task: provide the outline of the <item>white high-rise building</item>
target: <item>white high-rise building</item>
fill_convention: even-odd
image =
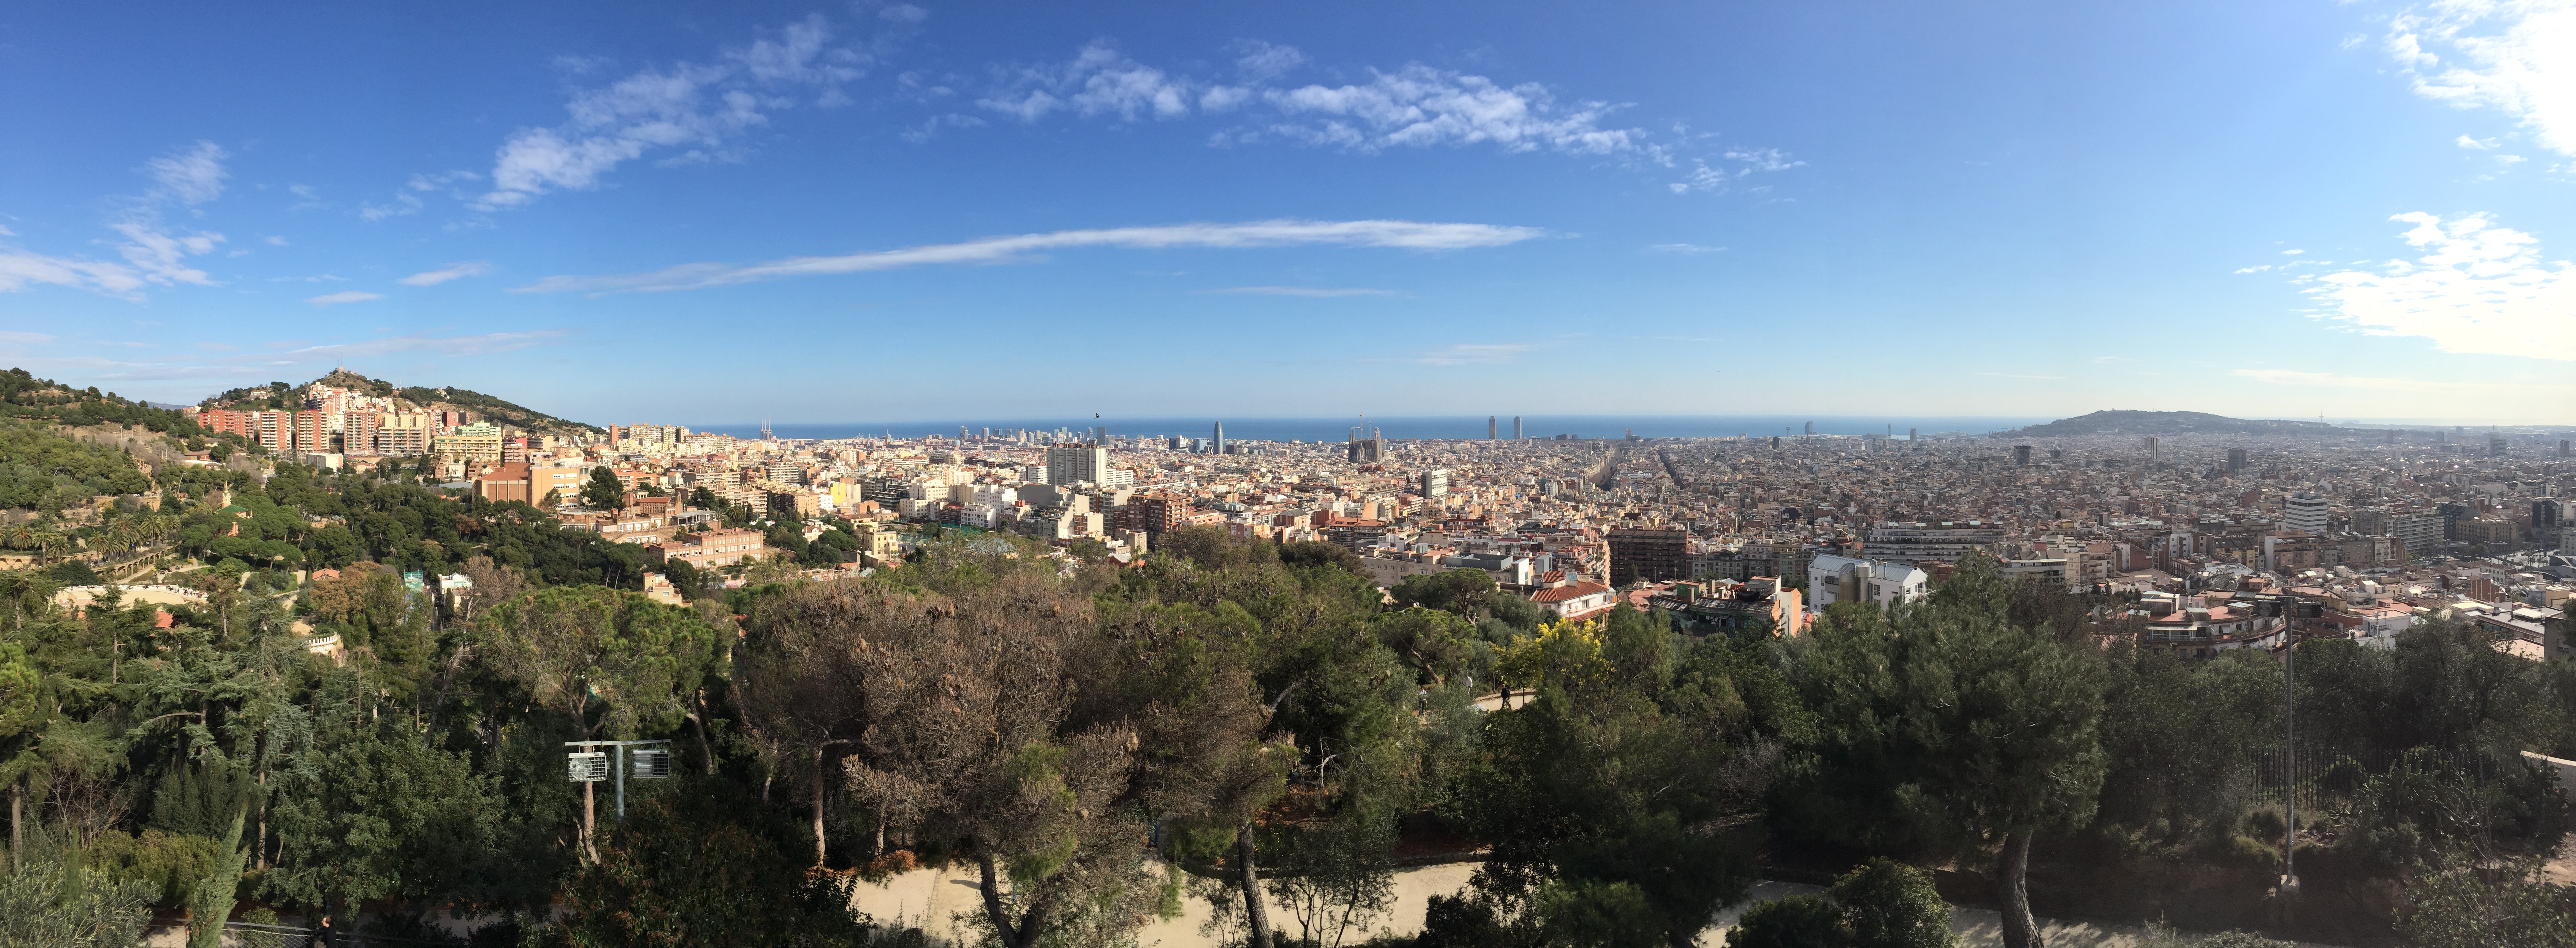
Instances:
[[[2327,499],[2309,491],[2298,491],[2286,498],[2283,505],[2283,522],[2286,527],[2312,534],[2322,535],[2326,532],[2330,503]]]
[[[1084,444],[1074,444],[1048,448],[1046,459],[1047,482],[1056,485],[1067,485],[1084,482],[1100,484],[1110,469],[1107,448]]]
[[[1420,475],[1420,494],[1426,498],[1435,498],[1445,495],[1448,491],[1449,470],[1445,469],[1434,469]]]

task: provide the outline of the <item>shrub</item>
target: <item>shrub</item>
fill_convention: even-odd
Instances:
[[[1731,948],[1841,948],[1852,943],[1851,934],[1842,910],[1826,898],[1816,895],[1796,895],[1757,903],[1746,911],[1727,935],[1725,943]]]

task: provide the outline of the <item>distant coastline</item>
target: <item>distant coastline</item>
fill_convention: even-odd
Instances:
[[[1397,439],[1483,439],[1487,433],[1487,416],[1347,416],[1343,417],[1128,417],[1025,419],[969,419],[899,422],[779,423],[769,426],[778,437],[822,440],[874,437],[918,438],[929,434],[955,437],[961,424],[972,430],[1018,428],[1047,431],[1105,425],[1113,437],[1160,436],[1209,437],[1214,423],[1223,421],[1229,439],[1279,441],[1342,441],[1360,424]],[[1729,415],[1692,416],[1534,415],[1522,417],[1525,435],[1533,440],[1569,435],[1590,439],[1622,437],[1632,430],[1637,437],[1702,437],[1759,436],[1802,433],[1811,421],[1817,435],[1894,434],[1901,439],[1911,429],[1929,437],[1937,433],[1982,434],[2050,421],[2045,417],[1948,417]],[[760,422],[689,425],[692,430],[757,438]],[[1493,421],[1498,435],[1511,436],[1512,416],[1503,414]]]

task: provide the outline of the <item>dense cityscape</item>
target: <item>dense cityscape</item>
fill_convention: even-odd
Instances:
[[[1648,943],[1731,925],[1730,944],[1805,944],[1894,912],[1889,944],[1933,944],[1979,903],[1980,849],[2002,845],[2005,940],[2041,944],[2050,911],[2257,928],[2355,943],[2448,936],[2447,900],[2489,886],[2477,859],[2546,859],[2565,835],[2576,716],[2565,606],[2576,577],[2567,429],[2352,428],[2124,410],[1993,432],[1529,438],[1523,418],[1490,418],[1487,438],[1266,441],[1064,427],[814,440],[570,422],[473,391],[399,388],[345,371],[159,409],[17,373],[10,376],[12,470],[55,473],[13,487],[12,569],[13,852],[67,845],[190,938],[325,938],[335,916],[378,938],[482,944],[647,944],[668,936],[861,945],[1105,938],[1279,944],[1631,944],[1565,926],[1630,926]],[[1902,816],[1886,793],[1976,795],[2032,766],[2077,769],[2079,786]],[[942,708],[1091,758],[1041,766],[1007,744],[936,751]],[[1549,907],[1571,886],[1629,886],[1677,870],[1695,881],[1626,909]],[[1069,704],[1013,707],[1023,649],[1097,655],[1054,668]],[[2273,879],[2223,897],[2160,890],[2190,871]],[[1691,786],[1685,797],[1626,799],[1618,773],[1636,767]],[[1062,847],[1091,869],[994,868],[1017,847]],[[1957,735],[1862,739],[1849,729],[1877,715]],[[1064,811],[1017,796],[1034,765],[1068,789]],[[1177,660],[1244,691],[1167,693]],[[718,854],[687,841],[746,829],[772,842]],[[2371,902],[2351,886],[2405,878],[2416,902]],[[542,779],[545,741],[572,746],[570,782]],[[1967,755],[1971,772],[1848,756]],[[1812,878],[1832,888],[1747,902],[1748,888]],[[702,898],[785,900],[718,922]],[[1047,918],[1051,898],[1108,899],[1080,921]],[[1131,736],[1125,761],[1083,749],[1101,727]],[[74,750],[85,732],[138,764],[129,771]],[[1857,684],[1885,689],[1860,719],[1834,696]],[[1922,687],[1986,692],[1966,705],[1920,705]],[[1980,678],[1935,685],[1958,662],[2001,661]],[[1586,870],[1583,853],[1612,839],[1630,856]],[[1975,736],[2020,718],[2035,744]],[[1852,660],[1883,664],[1895,682],[1850,677]],[[981,907],[943,894],[947,877],[988,898]],[[1121,854],[1121,825],[1157,841]],[[1844,874],[1847,852],[1893,854]],[[1419,720],[1387,731],[1366,707]],[[389,821],[362,843],[345,820]]]

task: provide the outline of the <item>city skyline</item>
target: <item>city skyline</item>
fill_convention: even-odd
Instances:
[[[2483,424],[2576,423],[2568,218],[2576,117],[2546,91],[2566,84],[2576,12],[2563,4],[2061,9],[2036,3],[1947,12],[1860,4],[1602,13],[1537,5],[1212,11],[769,3],[707,11],[593,6],[123,11],[36,8],[0,26],[10,136],[0,150],[0,355],[41,375],[167,403],[346,367],[406,384],[455,385],[589,421],[767,418],[794,423],[1023,417],[1032,403],[1139,416],[1322,417],[1399,404],[1408,415],[1558,415],[1712,415],[2069,417],[2107,408],[2204,411],[2238,417]]]

